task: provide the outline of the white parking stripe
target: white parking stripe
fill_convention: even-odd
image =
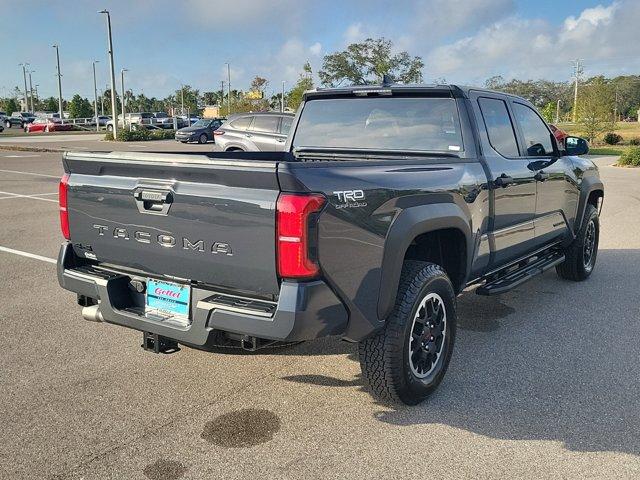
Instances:
[[[49,263],[56,264],[58,260],[51,258],[42,256],[14,249],[0,246],[0,251],[7,253],[11,253],[17,255],[38,260]]]
[[[61,178],[61,175],[53,175],[43,174],[31,172],[27,172],[11,170],[6,170],[0,169],[0,172],[11,173],[29,175],[46,177],[53,178],[57,178],[57,179]]]
[[[38,197],[40,196],[34,195],[25,195],[17,194],[10,192],[0,191],[0,195],[5,195],[5,197],[1,197],[0,199],[21,198],[28,198],[30,199],[44,201],[58,203],[58,200],[43,198]],[[43,194],[46,195],[53,195],[56,193],[49,193],[47,194]]]
[[[3,155],[4,158],[29,158],[40,157],[40,155],[31,154],[29,155]]]

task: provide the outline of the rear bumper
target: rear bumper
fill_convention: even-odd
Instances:
[[[83,265],[84,261],[75,255],[70,243],[62,244],[58,259],[58,281],[63,288],[99,301],[100,317],[106,322],[116,324],[141,331],[149,332],[173,339],[181,343],[197,346],[205,346],[212,343],[214,335],[221,331],[273,340],[288,341],[308,340],[330,335],[338,335],[344,332],[348,319],[347,311],[329,287],[322,280],[302,283],[282,281],[278,302],[272,302],[272,308],[262,311],[221,304],[218,292],[193,286],[191,298],[191,320],[189,324],[181,324],[147,317],[140,306],[145,294],[136,293],[131,287],[131,281],[142,277],[116,272],[109,272]],[[265,306],[270,302],[258,302]]]

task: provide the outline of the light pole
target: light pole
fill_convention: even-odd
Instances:
[[[30,106],[30,110],[33,114],[34,112],[34,96],[32,82],[32,78],[31,74],[36,72],[31,70],[29,72],[28,70],[29,78],[29,83],[30,101],[31,99]]]
[[[285,105],[285,99],[284,101],[285,95],[285,81],[282,81],[282,88],[281,107],[281,112],[284,113]]]
[[[20,66],[22,66],[24,83],[24,93],[25,111],[27,111],[29,107],[28,96],[27,86],[26,75],[26,67],[29,66],[29,63],[21,63]]]
[[[227,77],[228,95],[228,113],[230,116],[231,112],[231,85],[230,78],[231,80],[230,73],[230,64],[226,62],[227,69],[228,79]]]
[[[126,120],[125,93],[124,72],[128,71],[127,69],[123,68],[121,70],[121,75],[122,97],[122,108],[123,124],[123,128],[126,128]],[[130,126],[130,131],[131,129],[131,124]]]
[[[98,111],[98,99],[97,92],[96,69],[96,63],[100,63],[97,59],[92,62],[93,70],[94,92],[94,110],[96,125],[96,131],[99,132],[99,128]]]
[[[38,90],[39,84],[36,84],[34,87],[35,93],[35,97],[37,101],[39,101],[39,97]]]
[[[61,76],[62,76],[60,68],[59,50],[59,46],[55,43],[52,47],[56,49],[57,69],[58,85],[59,107],[59,117],[62,122],[63,116],[63,103],[61,83]]]
[[[112,33],[110,15],[109,10],[102,10],[97,13],[106,14],[108,31],[108,51],[110,63],[111,89],[111,103],[112,107],[113,129],[113,136],[114,140],[117,139],[117,125],[118,123],[116,105],[116,86],[114,64],[113,54]],[[124,123],[124,116],[123,121]]]
[[[184,86],[185,85],[181,84],[181,115],[185,116],[184,115]]]

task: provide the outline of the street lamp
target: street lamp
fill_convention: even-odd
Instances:
[[[34,70],[30,70],[28,71],[29,79],[29,83],[30,101],[31,99],[30,106],[30,110],[33,114],[35,112],[34,105],[34,96],[32,82],[32,78],[31,74],[36,72]]]
[[[99,128],[98,111],[98,98],[97,93],[96,70],[96,63],[100,63],[97,59],[92,62],[93,70],[94,92],[94,113],[95,117],[94,118],[96,122],[96,131],[99,132]]]
[[[117,140],[117,128],[118,120],[117,122],[116,100],[115,96],[116,88],[114,64],[112,38],[112,33],[110,15],[109,10],[102,10],[97,13],[106,14],[108,31],[108,51],[110,63],[111,89],[112,119],[113,117],[113,138]],[[123,123],[124,121],[124,115],[123,117]]]
[[[226,62],[227,69],[228,79],[227,77],[228,95],[228,115],[232,114],[231,113],[231,84],[230,79],[231,81],[230,72],[230,64]]]
[[[124,76],[124,72],[128,71],[128,69],[122,68],[121,70],[121,74],[122,96],[122,108],[123,124],[123,128],[127,127],[126,126],[126,122],[125,101],[125,89]],[[130,126],[130,132],[131,130],[131,124]]]
[[[24,93],[25,111],[27,111],[29,107],[27,86],[26,75],[26,67],[29,66],[29,63],[20,63],[19,66],[22,66],[24,83]]]
[[[62,76],[60,68],[59,49],[59,45],[55,44],[51,46],[56,49],[57,69],[58,84],[59,106],[59,117],[61,121],[63,118],[63,102],[61,84],[61,76]]]

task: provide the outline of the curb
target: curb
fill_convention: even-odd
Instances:
[[[58,149],[52,148],[36,147],[16,145],[6,145],[0,144],[0,150],[13,151],[21,151],[42,152],[57,153],[66,151],[66,149]]]

